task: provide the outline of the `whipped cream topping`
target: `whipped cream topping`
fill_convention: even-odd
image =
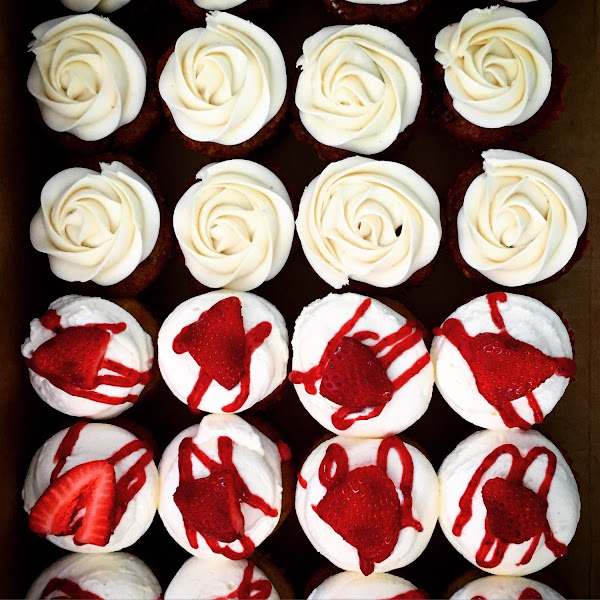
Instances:
[[[347,437],[335,437],[320,444],[307,458],[300,471],[300,476],[306,484],[306,488],[299,482],[296,489],[295,507],[298,519],[305,533],[317,551],[339,568],[349,571],[360,572],[358,551],[317,514],[314,507],[326,496],[327,488],[320,482],[319,473],[327,448],[334,443],[342,446],[348,457],[348,468],[350,472],[357,468],[376,464],[381,439],[363,439]],[[405,444],[413,463],[414,475],[411,493],[412,499],[412,515],[422,526],[422,532],[410,527],[402,527],[396,545],[388,558],[374,565],[374,573],[381,573],[393,570],[409,564],[419,557],[429,542],[437,521],[439,509],[438,484],[436,473],[427,458],[418,450],[409,444]],[[399,488],[404,469],[398,453],[391,451],[387,461],[387,474],[394,483],[400,498],[404,501]],[[349,591],[353,598],[360,597],[356,587]],[[342,590],[336,584],[335,589],[336,593]]]
[[[526,578],[519,577],[497,576],[490,576],[477,579],[471,582],[456,592],[451,596],[450,600],[471,600],[475,597],[482,597],[488,600],[519,600],[523,598],[523,592],[526,590],[533,590],[539,594],[543,600],[564,600],[562,596],[546,585]]]
[[[72,581],[83,590],[106,600],[158,600],[161,596],[161,587],[155,576],[148,566],[135,556],[125,552],[116,552],[92,555],[78,554],[69,554],[46,568],[34,582],[27,593],[26,600],[38,600],[65,597],[61,590],[41,596],[51,580],[55,579]]]
[[[457,219],[459,248],[464,260],[472,267],[494,282],[504,286],[519,286],[542,281],[559,272],[571,259],[586,225],[587,217],[586,199],[580,184],[570,173],[557,166],[521,153],[503,150],[490,150],[482,153],[484,172],[473,181],[466,192],[463,205]]]
[[[576,481],[567,463],[556,446],[538,432],[531,430],[526,432],[512,431],[482,431],[475,433],[459,444],[444,461],[438,473],[441,499],[440,522],[441,528],[452,545],[468,560],[483,570],[498,575],[525,575],[538,571],[553,562],[557,558],[546,544],[546,536],[542,535],[530,561],[526,564],[519,564],[532,544],[531,539],[520,544],[508,544],[503,558],[496,568],[486,568],[476,565],[476,555],[484,538],[487,513],[481,491],[482,486],[490,479],[497,478],[506,479],[512,464],[510,456],[504,455],[486,470],[476,490],[472,504],[472,515],[459,537],[453,534],[452,529],[459,512],[459,502],[473,476],[486,457],[497,448],[505,444],[515,445],[523,458],[534,447],[548,448],[556,457],[557,462],[547,498],[547,510],[546,515],[551,531],[558,542],[567,545],[574,535],[580,517],[580,499]],[[548,460],[544,455],[537,457],[526,470],[522,483],[527,488],[537,493],[546,476]]]
[[[140,112],[144,100],[146,87],[146,65],[143,56],[130,36],[106,18],[91,14],[85,14],[51,20],[41,24],[33,30],[34,40],[29,47],[36,57],[28,77],[27,86],[29,91],[37,100],[44,123],[57,132],[68,132],[83,140],[94,141],[107,137],[120,127],[134,120]]]
[[[355,156],[331,164],[305,188],[300,204],[297,225],[299,237],[306,256],[313,269],[330,285],[339,289],[352,279],[381,287],[391,287],[406,281],[414,273],[431,262],[438,250],[441,238],[440,208],[438,198],[432,187],[412,169],[394,162],[374,160]]]
[[[201,558],[224,558],[219,554],[213,553],[202,535],[197,534],[197,548],[193,548],[188,540],[182,515],[173,497],[180,483],[179,446],[184,439],[191,438],[196,446],[211,459],[219,463],[218,440],[222,436],[230,438],[233,443],[233,464],[252,494],[256,494],[278,513],[274,518],[265,514],[260,510],[242,502],[241,509],[244,519],[244,534],[257,546],[272,533],[279,521],[281,513],[282,491],[281,459],[277,446],[258,430],[236,415],[206,415],[198,425],[193,425],[180,433],[165,450],[159,465],[160,483],[160,496],[158,512],[169,534],[189,553]],[[192,461],[193,478],[198,479],[207,477],[211,472],[195,457]],[[220,544],[238,552],[242,550],[241,543],[237,540],[229,544]]]
[[[309,133],[320,143],[357,153],[370,155],[383,151],[415,120],[421,100],[422,86],[419,66],[414,56],[401,39],[391,32],[376,26],[360,24],[356,25],[326,27],[304,41],[302,55],[296,65],[302,68],[298,81],[295,98],[302,123]]]
[[[125,323],[126,329],[119,333],[111,333],[104,357],[141,373],[149,371],[153,364],[154,352],[152,340],[130,313],[110,301],[101,298],[67,295],[56,300],[50,304],[49,309],[58,312],[61,328],[80,327],[94,323],[109,324]],[[46,378],[29,369],[30,380],[39,397],[58,411],[72,416],[96,419],[108,419],[118,415],[132,406],[132,402],[111,405],[68,393],[57,387]],[[42,344],[55,336],[55,332],[43,326],[37,317],[30,322],[30,334],[22,346],[21,351],[25,358],[30,359]],[[131,395],[138,396],[145,387],[145,383],[138,383],[130,387],[124,387],[102,383],[92,390],[97,393],[115,398],[125,398]],[[101,367],[99,375],[110,374],[110,369]]]
[[[247,1],[245,0],[193,0],[196,5],[206,10],[225,10],[236,7]]]
[[[205,166],[196,176],[199,181],[190,187],[180,199],[175,209],[173,219],[175,233],[184,256],[186,265],[194,277],[204,285],[214,288],[224,287],[242,291],[252,290],[277,275],[288,259],[294,235],[294,220],[291,202],[285,186],[271,171],[257,163],[245,160],[230,160]]]
[[[246,560],[231,560],[222,558],[213,560],[201,559],[193,556],[183,564],[167,588],[164,596],[165,600],[179,600],[184,598],[191,600],[212,600],[216,598],[226,598],[230,597],[243,598],[239,589],[246,574],[251,572],[251,578],[244,582],[245,586],[255,586],[261,581],[260,585],[266,587],[270,586],[270,594],[259,596],[268,600],[279,600],[279,595],[266,576],[259,568]],[[245,587],[243,591],[252,593],[251,588]],[[231,595],[238,591],[236,595]],[[251,595],[247,597],[255,597]]]
[[[379,600],[387,598],[394,598],[404,593],[417,590],[416,586],[404,579],[388,573],[376,573],[366,576],[358,572],[342,572],[328,578],[310,593],[307,600],[354,600],[358,598],[365,600]]]
[[[433,368],[430,362],[403,385],[395,391],[379,416],[355,422],[342,432],[333,425],[332,418],[341,407],[318,392],[310,395],[303,384],[294,384],[297,394],[307,411],[325,428],[339,434],[362,437],[381,437],[403,431],[418,420],[428,408],[433,388]],[[355,313],[367,297],[351,293],[341,294],[331,294],[310,304],[303,309],[296,322],[292,342],[292,369],[304,373],[319,363],[329,342]],[[361,331],[375,332],[381,339],[399,330],[407,322],[405,318],[375,299],[371,299],[370,307],[346,335],[351,336]],[[387,369],[387,375],[392,381],[408,370],[420,359],[427,354],[427,348],[422,340],[398,356]],[[368,345],[377,341],[363,340]]]
[[[479,392],[472,369],[459,350],[444,334],[435,336],[431,350],[431,359],[434,365],[436,384],[447,403],[466,420],[480,427],[488,429],[508,429],[500,414]],[[506,293],[507,301],[497,304],[507,332],[514,339],[532,345],[547,356],[573,358],[573,351],[568,331],[558,315],[540,301],[530,297]],[[481,296],[460,307],[447,318],[460,320],[470,337],[485,333],[498,333],[498,327],[494,324],[487,296]],[[558,373],[554,373],[531,392],[538,404],[544,417],[551,411],[563,395],[570,379]],[[522,396],[511,403],[520,417],[531,425],[535,424],[534,414],[527,398]]]
[[[99,12],[108,14],[114,12],[129,3],[132,0],[61,0],[61,3],[66,7],[75,12],[86,12],[94,10],[98,10]]]
[[[446,87],[453,100],[454,109],[469,122],[484,128],[497,128],[520,124],[532,117],[544,103],[550,91],[552,70],[552,51],[547,35],[539,24],[517,9],[499,6],[483,9],[472,9],[465,14],[459,23],[447,26],[438,33],[435,41],[436,53],[435,58],[443,66]]]
[[[54,175],[44,186],[41,193],[41,206],[32,220],[30,228],[30,238],[33,246],[37,251],[48,254],[51,270],[56,276],[67,281],[91,281],[104,286],[115,284],[126,278],[150,255],[156,243],[160,227],[160,210],[150,186],[130,168],[118,161],[100,164],[100,172],[84,168],[69,168]]]
[[[74,535],[61,536],[49,535],[45,538],[60,547],[74,552],[101,553],[116,551],[132,545],[147,531],[153,520],[158,506],[159,482],[158,472],[154,462],[150,461],[145,468],[146,482],[130,501],[119,523],[105,546],[89,544],[78,545],[73,541]],[[119,427],[103,423],[88,423],[81,431],[73,449],[59,475],[63,474],[79,465],[93,461],[108,459],[127,444],[138,439],[128,431]],[[55,456],[60,445],[69,430],[64,429],[47,440],[37,451],[29,467],[22,491],[25,511],[29,513],[41,495],[50,485],[52,473],[56,466]],[[114,467],[117,482],[140,458],[144,453],[145,449],[140,449],[116,463]]]
[[[287,86],[286,68],[281,50],[273,38],[266,32],[250,22],[224,12],[213,12],[206,17],[206,27],[189,30],[179,37],[160,77],[159,92],[168,107],[179,130],[186,136],[195,141],[234,145],[247,141],[277,114],[284,102]]]

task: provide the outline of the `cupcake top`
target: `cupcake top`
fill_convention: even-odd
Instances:
[[[483,9],[472,9],[465,14],[459,23],[447,26],[438,33],[435,41],[436,53],[435,57],[444,69],[445,85],[453,101],[454,109],[469,122],[484,128],[497,128],[521,124],[534,115],[544,103],[549,94],[552,74],[552,50],[546,34],[540,25],[517,9],[499,6]]]
[[[225,10],[236,7],[242,4],[248,0],[193,0],[194,4],[206,10]]]
[[[44,186],[41,193],[41,206],[32,220],[30,228],[30,237],[33,247],[38,251],[48,255],[51,269],[56,276],[67,281],[91,281],[103,286],[113,285],[125,279],[150,255],[158,238],[160,226],[160,211],[153,192],[149,185],[130,168],[117,160],[110,163],[100,163],[100,172],[85,168],[69,168],[54,175]]]
[[[342,437],[330,439],[320,445],[309,455],[298,476],[295,507],[299,522],[315,549],[340,568],[351,571],[360,571],[365,575],[393,570],[411,563],[423,552],[430,539],[437,521],[439,507],[437,478],[432,466],[422,453],[393,435],[383,439],[365,439]]]
[[[41,24],[33,30],[34,40],[29,47],[36,57],[28,77],[27,86],[30,93],[36,98],[44,121],[48,127],[58,132],[68,132],[83,140],[94,141],[110,136],[117,128],[134,120],[140,112],[144,100],[146,88],[146,66],[143,56],[129,35],[105,18],[91,14],[84,14],[50,20]]]
[[[169,585],[164,596],[165,600],[179,600],[183,598],[194,600],[211,600],[217,598],[237,598],[242,599],[249,598],[267,600],[279,600],[279,595],[264,573],[253,563],[246,560],[234,560],[223,559],[209,560],[192,557],[183,564]]]
[[[153,461],[153,453],[148,444],[141,441],[128,431],[113,425],[81,421],[51,437],[36,453],[30,465],[22,491],[24,507],[29,516],[29,528],[61,548],[76,552],[95,553],[112,552],[132,545],[147,531],[157,510],[159,486],[157,469]]]
[[[420,327],[416,321],[410,321],[379,301],[353,293],[332,294],[305,307],[296,322],[292,343],[293,354],[292,371],[289,378],[305,408],[322,426],[335,433],[363,437],[379,437],[402,431],[418,420],[426,411],[431,398],[433,385],[433,370]]]
[[[353,152],[369,155],[381,152],[390,146],[402,131],[415,121],[421,100],[422,87],[419,65],[408,47],[392,32],[376,26],[361,24],[358,25],[326,27],[305,40],[302,55],[296,65],[302,68],[297,85],[295,100],[303,126],[319,143]]]
[[[503,286],[521,286],[542,281],[556,274],[568,264],[586,227],[587,215],[586,199],[580,184],[571,174],[559,167],[524,154],[505,150],[490,150],[482,153],[484,173],[475,178],[466,192],[463,205],[458,214],[458,239],[460,251],[465,262],[489,279]]]
[[[257,546],[273,532],[281,517],[282,491],[281,457],[278,446],[255,428],[236,415],[206,415],[199,424],[187,428],[174,439],[165,450],[159,466],[161,487],[159,513],[168,532],[188,552],[203,559],[226,558],[234,560],[248,558]]]
[[[108,419],[121,413],[137,401],[144,387],[154,378],[150,371],[154,358],[152,340],[130,313],[108,300],[74,295],[68,295],[55,300],[44,315],[30,322],[30,334],[22,346],[21,351],[29,371],[30,380],[37,394],[53,408],[68,415],[99,419]]]
[[[450,600],[472,600],[477,597],[486,600],[564,600],[562,596],[546,585],[526,578],[501,576],[491,576],[477,579],[471,582],[452,595]]]
[[[474,434],[462,442],[444,461],[439,471],[441,503],[440,524],[448,540],[465,558],[483,570],[498,575],[525,575],[538,571],[567,553],[567,545],[574,535],[580,515],[580,500],[576,481],[567,463],[555,445],[534,430],[526,432],[516,431],[483,431]]]
[[[419,590],[407,580],[388,573],[374,573],[368,576],[355,572],[342,572],[330,577],[312,591],[308,598],[310,600],[354,600],[358,598],[366,600],[379,600],[383,598],[392,598],[396,600],[407,599],[425,599],[429,597],[423,590]]]
[[[289,354],[287,329],[282,315],[271,303],[251,293],[220,290],[192,298],[179,305],[165,320],[159,332],[158,341],[159,365],[162,376],[172,392],[194,412],[232,413],[246,410],[265,398],[278,388],[285,379]]]
[[[61,0],[61,3],[66,7],[75,12],[86,12],[96,10],[102,13],[111,13],[128,4],[132,0]]]
[[[169,56],[159,80],[159,92],[170,111],[177,127],[188,138],[201,142],[210,142],[226,145],[237,145],[250,139],[277,114],[284,102],[287,86],[286,68],[280,48],[270,35],[250,22],[224,12],[212,12],[206,18],[206,27],[188,30],[178,38],[173,53]]]
[[[355,156],[331,164],[306,187],[301,200],[297,222],[298,233],[306,256],[313,269],[331,286],[339,289],[351,279],[380,287],[391,287],[404,282],[417,271],[431,262],[437,253],[441,238],[440,208],[438,198],[432,187],[412,169],[398,163],[376,160]]]
[[[226,287],[233,290],[245,291],[253,289],[277,275],[288,259],[294,235],[294,220],[291,202],[285,186],[271,171],[257,163],[245,160],[230,160],[205,166],[196,176],[199,181],[190,187],[180,199],[174,211],[174,230],[185,259],[186,265],[194,277],[204,285],[214,288]]]

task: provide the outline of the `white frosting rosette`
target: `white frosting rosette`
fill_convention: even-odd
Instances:
[[[283,267],[289,255],[294,235],[294,220],[291,202],[285,186],[271,171],[256,163],[245,160],[232,160],[205,166],[196,176],[199,181],[190,187],[180,199],[175,209],[173,218],[174,230],[185,259],[186,265],[194,277],[204,285],[214,288],[224,287],[241,291],[251,290],[274,277]]]
[[[206,10],[225,10],[233,8],[243,4],[247,0],[192,0],[197,6]]]
[[[27,83],[28,90],[37,100],[44,123],[57,132],[68,132],[83,140],[94,141],[107,137],[120,127],[134,120],[140,112],[144,100],[146,88],[146,64],[141,52],[128,34],[105,18],[91,14],[85,14],[51,20],[41,24],[33,30],[34,39],[29,48],[35,55],[35,61],[31,68]]]
[[[109,163],[100,163],[100,172],[84,168],[69,168],[53,176],[45,185],[41,193],[41,206],[32,220],[30,228],[31,242],[37,251],[48,254],[51,269],[56,276],[67,281],[91,281],[104,286],[116,284],[126,278],[150,255],[158,238],[160,226],[160,211],[154,195],[149,185],[131,169],[119,161]]]
[[[476,178],[468,188],[457,219],[459,248],[464,261],[493,282],[510,287],[531,284],[547,279],[561,270],[571,259],[586,225],[587,211],[585,195],[578,181],[564,169],[524,154],[502,150],[490,150],[482,154],[484,173]]]
[[[168,59],[159,80],[159,93],[168,107],[179,130],[191,140],[229,145],[240,144],[250,139],[277,114],[284,102],[287,86],[286,68],[280,48],[270,35],[250,22],[224,12],[213,12],[206,17],[206,27],[189,30],[178,38],[174,51]]]
[[[116,11],[130,2],[132,0],[61,0],[62,4],[66,7],[75,12],[86,12],[94,10],[97,10],[102,13],[111,13]]]
[[[302,55],[296,65],[302,68],[298,81],[295,98],[302,124],[319,143],[353,152],[368,155],[384,151],[415,120],[421,100],[422,86],[419,65],[407,46],[392,32],[376,26],[359,24],[360,25],[326,27],[304,41]]]
[[[351,157],[331,164],[308,185],[301,199],[297,221],[298,234],[306,257],[313,268],[329,285],[339,289],[352,279],[380,287],[392,287],[405,281],[417,271],[431,262],[437,253],[441,238],[440,205],[435,191],[424,179],[411,169],[401,164],[358,157]]]
[[[552,51],[547,35],[539,24],[517,9],[499,6],[483,9],[472,9],[464,15],[460,22],[446,27],[440,31],[435,40],[436,53],[435,58],[444,67],[446,87],[452,98],[455,110],[468,121],[483,128],[497,128],[521,124],[534,115],[544,103],[550,91],[552,71]]]
[[[527,578],[503,576],[490,576],[477,579],[469,583],[456,592],[451,596],[450,600],[471,600],[476,597],[481,597],[487,600],[520,600],[525,597],[531,598],[535,597],[532,592],[536,592],[542,600],[565,600],[562,596],[546,585]],[[525,591],[529,592],[527,596],[523,595]]]
[[[342,572],[328,578],[310,593],[307,600],[355,600],[359,598],[363,600],[378,600],[397,597],[408,592],[414,592],[418,589],[407,580],[388,573],[376,573],[366,576],[356,572]]]

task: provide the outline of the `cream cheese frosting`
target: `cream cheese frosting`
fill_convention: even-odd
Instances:
[[[230,160],[205,166],[196,176],[199,181],[190,187],[179,200],[173,215],[174,230],[185,259],[186,265],[194,277],[204,285],[214,288],[226,287],[233,290],[247,291],[255,288],[277,275],[288,259],[294,235],[294,220],[291,202],[285,187],[279,178],[260,164],[246,160]]]
[[[189,30],[178,38],[174,51],[168,59],[159,80],[159,92],[168,107],[179,130],[191,140],[229,145],[240,144],[250,139],[277,114],[284,102],[287,86],[286,69],[281,49],[270,35],[252,23],[225,12],[211,12],[206,19],[206,27]]]
[[[435,191],[425,180],[410,168],[394,162],[381,161],[355,156],[331,164],[306,187],[301,200],[297,222],[298,233],[305,254],[313,269],[330,285],[338,289],[349,283],[350,279],[381,287],[392,287],[405,281],[418,270],[431,262],[437,253],[441,238],[440,205]]]
[[[70,554],[57,561],[42,572],[32,585],[26,595],[26,600],[41,600],[64,597],[64,590],[60,586],[61,581],[56,582],[57,590],[52,593],[46,589],[51,580],[64,580],[75,583],[80,589],[106,600],[158,600],[161,596],[161,587],[155,576],[148,566],[135,556],[125,552],[115,552],[95,555]]]
[[[120,550],[132,545],[145,533],[152,523],[157,509],[159,490],[159,480],[157,467],[151,459],[144,469],[146,480],[141,488],[129,502],[123,515],[105,547],[92,544],[79,545],[74,540],[74,535],[47,535],[46,539],[60,547],[74,552],[93,553],[102,553]],[[86,463],[108,459],[131,442],[139,439],[128,431],[119,427],[103,423],[88,423],[81,430],[74,446],[58,476],[62,475],[77,466]],[[37,501],[50,485],[52,473],[57,465],[55,458],[61,443],[70,430],[65,428],[45,442],[36,453],[29,467],[22,492],[25,511],[29,514]],[[145,453],[145,449],[139,449],[115,463],[114,468],[117,483]]]
[[[356,572],[342,572],[328,578],[310,593],[307,600],[354,600],[358,598],[365,600],[380,600],[384,598],[393,598],[408,592],[417,591],[417,587],[404,579],[388,573],[376,573],[366,576]]]
[[[247,1],[245,0],[193,0],[196,5],[206,10],[225,10],[236,7]]]
[[[542,281],[556,274],[569,262],[586,227],[587,215],[586,199],[580,184],[570,173],[557,166],[521,153],[503,150],[490,150],[482,153],[484,172],[470,184],[457,218],[459,249],[464,260],[472,267],[494,282],[509,287],[529,284]]]
[[[471,367],[458,348],[442,331],[437,331],[431,349],[431,358],[435,370],[436,384],[447,403],[466,420],[480,427],[488,429],[508,429],[507,425],[499,413],[480,392]],[[573,351],[568,331],[559,316],[542,302],[530,297],[506,293],[507,300],[497,304],[505,329],[512,338],[533,346],[549,357],[573,358]],[[498,333],[499,329],[493,320],[488,296],[481,296],[458,308],[447,318],[460,320],[470,338],[485,333]],[[570,378],[556,371],[531,391],[544,417],[553,409],[566,390]],[[531,425],[536,423],[535,415],[527,397],[521,396],[510,403],[521,419]]]
[[[542,534],[530,560],[525,564],[520,564],[536,538],[520,543],[509,543],[497,567],[487,567],[477,564],[476,556],[486,535],[487,510],[482,497],[482,487],[492,478],[506,479],[512,466],[517,462],[507,454],[503,454],[487,469],[479,469],[484,460],[499,447],[506,445],[515,445],[524,462],[528,453],[537,447],[545,449],[556,458],[556,469],[552,477],[547,498],[546,518],[552,535],[558,543],[568,545],[574,534],[580,517],[580,500],[576,481],[567,463],[556,446],[539,433],[532,430],[527,432],[513,431],[482,431],[472,435],[458,445],[444,461],[438,473],[441,499],[440,522],[441,528],[452,545],[468,560],[483,570],[496,575],[508,575],[521,576],[538,571],[554,561],[557,557],[548,547],[548,535]],[[514,467],[525,470],[521,482],[525,487],[537,494],[548,475],[549,458],[545,455],[539,455],[527,468],[521,463]],[[459,536],[453,533],[453,527],[460,512],[459,503],[474,475],[484,470],[476,489],[472,504],[472,514]],[[504,500],[509,506],[514,498],[510,496]],[[522,513],[517,513],[517,518],[530,518]]]
[[[33,30],[34,40],[29,47],[36,57],[28,77],[27,86],[29,91],[37,100],[44,123],[57,132],[68,132],[83,140],[94,141],[107,137],[120,127],[134,120],[140,112],[144,100],[146,88],[146,65],[143,56],[130,36],[106,18],[91,14],[85,14],[51,20],[41,24]]]
[[[414,122],[421,102],[422,86],[419,65],[412,53],[400,38],[391,32],[376,26],[361,24],[357,25],[326,27],[305,40],[302,55],[296,65],[302,69],[298,79],[295,100],[303,126],[319,143],[361,154],[376,154],[388,148],[407,127]]]
[[[212,600],[216,598],[255,598],[260,592],[260,597],[269,600],[279,600],[279,595],[264,573],[252,563],[246,560],[237,560],[221,559],[209,560],[192,557],[186,561],[177,573],[167,588],[164,596],[165,600],[178,600],[182,599],[197,600]]]
[[[360,437],[378,437],[401,432],[417,421],[428,409],[433,387],[433,368],[429,361],[427,349],[421,337],[419,341],[396,357],[386,371],[387,377],[392,381],[409,371],[418,363],[425,363],[421,369],[396,390],[379,415],[374,417],[355,421],[343,431],[333,424],[334,417],[341,407],[321,394],[319,390],[311,395],[303,383],[295,383],[296,392],[307,411],[325,428],[335,433]],[[362,331],[376,332],[377,339],[367,339],[363,342],[370,346],[408,324],[405,318],[377,300],[352,293],[340,294],[331,294],[310,304],[303,309],[296,322],[292,342],[292,370],[304,373],[318,365],[330,341],[353,316],[366,300],[371,300],[367,310],[345,335],[353,336]]]
[[[126,324],[125,330],[118,332],[112,332],[103,358],[113,361],[140,374],[148,373],[154,361],[154,352],[152,340],[131,314],[112,302],[101,298],[67,295],[56,300],[50,304],[49,311],[54,311],[59,315],[61,328],[67,330],[73,327],[85,327],[91,324]],[[144,376],[135,378],[132,386],[130,381],[105,383],[101,382],[91,390],[95,395],[106,396],[110,399],[123,398],[122,403],[112,404],[87,398],[87,390],[82,390],[79,396],[58,387],[47,378],[37,373],[30,366],[29,371],[30,380],[39,397],[58,411],[72,416],[96,419],[107,419],[116,416],[132,406],[134,403],[125,399],[138,397],[144,388],[147,380]],[[41,320],[37,318],[30,322],[30,333],[21,348],[22,355],[27,359],[31,359],[40,346],[57,335],[55,331],[44,326]],[[115,369],[108,366],[101,366],[98,375],[110,375]]]
[[[86,12],[94,10],[97,10],[102,13],[112,13],[129,3],[132,0],[61,0],[62,4],[66,7],[76,12]]]
[[[438,33],[435,41],[436,53],[435,57],[444,69],[444,80],[456,111],[469,122],[484,128],[497,128],[520,124],[532,117],[544,103],[549,94],[552,74],[552,51],[547,35],[539,24],[515,8],[494,6],[484,9],[472,9],[463,16],[460,22],[447,26]]]
[[[116,284],[126,278],[150,255],[157,241],[160,227],[160,211],[154,195],[149,185],[131,169],[119,161],[100,163],[100,172],[85,168],[69,168],[54,175],[44,186],[41,193],[41,206],[32,220],[30,228],[30,237],[33,247],[38,251],[48,255],[51,269],[56,276],[67,281],[91,281],[104,286]]]
[[[537,592],[542,600],[564,600],[562,596],[546,585],[526,578],[501,576],[491,576],[477,579],[471,582],[456,592],[451,596],[450,600],[471,600],[476,597],[481,597],[487,600],[519,600],[523,598],[523,594],[526,590],[531,594],[525,597],[533,597],[533,592]]]
[[[192,547],[187,536],[183,516],[174,499],[174,495],[180,484],[180,444],[189,437],[197,447],[215,462],[222,464],[218,446],[219,438],[231,438],[233,449],[232,459],[235,469],[252,494],[258,495],[276,512],[276,516],[270,516],[246,503],[240,504],[244,520],[244,536],[257,546],[273,532],[280,519],[282,502],[282,486],[281,459],[277,446],[258,430],[236,415],[206,415],[199,424],[187,428],[174,439],[165,450],[159,465],[160,483],[161,488],[158,512],[169,534],[189,553],[204,559],[222,559],[222,555],[212,552],[203,535],[196,533],[197,548]],[[192,474],[195,480],[210,476],[210,470],[196,459],[192,459]],[[236,553],[240,553],[244,550],[239,539],[227,544],[218,544]]]
[[[348,456],[348,471],[351,475],[355,469],[378,464],[378,453],[383,439],[363,439],[347,437],[335,437],[320,444],[307,458],[300,471],[295,500],[296,513],[303,530],[316,550],[341,569],[357,572],[361,570],[358,550],[341,536],[333,527],[320,517],[315,508],[328,492],[320,478],[327,449],[333,444],[340,445]],[[374,573],[383,573],[409,564],[419,557],[429,542],[437,521],[439,508],[438,483],[434,469],[422,453],[408,443],[404,445],[410,456],[414,472],[410,494],[412,498],[412,516],[423,526],[420,531],[410,526],[402,527],[397,541],[388,557],[374,564]],[[402,511],[407,512],[408,501],[399,490],[408,470],[399,454],[392,449],[387,456],[387,475],[392,481],[403,504]],[[346,519],[344,515],[339,516],[350,525],[355,515],[352,511],[353,502],[351,497],[343,496],[349,511]],[[340,463],[331,468],[334,479],[340,474]],[[343,484],[337,483],[328,490],[334,490]],[[351,591],[357,598],[356,587]],[[380,515],[384,520],[388,515]]]

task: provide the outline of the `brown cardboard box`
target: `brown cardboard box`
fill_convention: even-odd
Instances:
[[[2,81],[0,88],[0,189],[2,208],[0,223],[0,266],[2,327],[0,365],[0,491],[0,596],[22,596],[37,573],[63,552],[29,532],[19,493],[30,458],[45,439],[72,421],[46,407],[31,390],[18,349],[27,334],[29,320],[43,312],[48,303],[69,289],[50,274],[46,260],[31,251],[27,226],[39,200],[39,192],[47,177],[70,164],[63,154],[55,151],[38,129],[24,83],[32,57],[25,52],[31,27],[46,19],[66,12],[57,0],[0,3],[0,54]],[[526,289],[522,292],[546,299],[567,318],[575,336],[578,377],[540,429],[567,450],[579,478],[582,504],[581,522],[567,555],[536,576],[578,597],[600,597],[598,496],[600,492],[600,405],[596,400],[600,382],[600,338],[596,335],[600,314],[600,265],[595,246],[600,230],[597,202],[600,192],[598,171],[600,71],[598,29],[600,5],[593,0],[560,0],[540,18],[561,58],[571,72],[564,95],[566,109],[557,123],[522,145],[523,151],[531,151],[569,170],[580,180],[588,197],[591,248],[572,271],[556,283]],[[494,289],[464,281],[443,249],[433,275],[426,285],[398,296],[429,326],[435,326],[468,297]],[[455,174],[475,156],[457,149],[429,123],[414,141],[393,156],[419,171],[437,188],[441,198]],[[281,43],[290,72],[300,54],[302,41],[325,24],[333,23],[318,0],[281,0],[280,10],[257,21]],[[164,132],[137,157],[156,172],[172,207],[186,184],[206,161],[183,148],[175,136]],[[326,286],[311,272],[300,250],[272,283],[256,290],[280,307],[291,331],[295,317],[306,303],[329,292]],[[325,561],[312,549],[293,516],[260,548],[285,569],[300,596],[306,594],[306,581]],[[406,433],[427,449],[435,467],[463,436],[475,430],[453,413],[436,393],[427,415]],[[438,527],[428,550],[402,573],[437,597],[450,581],[470,567],[447,543]],[[143,423],[155,434],[162,449],[180,430],[195,420],[164,386],[154,399],[125,413],[126,417]],[[281,171],[300,191],[325,166],[288,133],[262,157]],[[323,434],[292,393],[269,414],[298,458]],[[155,568],[164,587],[187,556],[165,533],[158,517],[147,535],[131,549]],[[436,0],[423,20],[400,33],[424,65],[431,61],[433,36],[446,13],[462,14],[467,3]],[[188,295],[185,271],[173,260],[156,284],[141,297],[161,320]],[[155,25],[146,29],[148,43],[156,55],[167,48],[171,37],[187,27],[165,0]]]

